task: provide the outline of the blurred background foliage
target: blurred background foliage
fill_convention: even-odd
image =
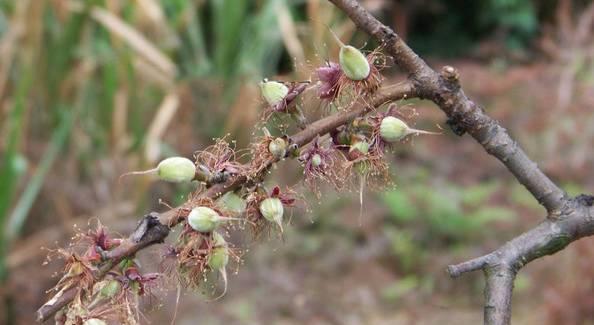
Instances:
[[[286,80],[309,79],[314,68],[337,54],[327,27],[357,46],[371,49],[375,45],[326,1],[318,0],[0,0],[0,315],[1,323],[31,324],[34,309],[43,302],[59,265],[40,267],[46,253],[39,246],[54,248],[67,242],[75,224],[84,229],[91,217],[124,234],[134,226],[137,217],[151,210],[163,210],[160,199],[171,204],[182,202],[192,187],[155,183],[144,177],[117,182],[123,172],[151,167],[160,159],[174,154],[188,156],[228,133],[240,149],[249,143],[261,110],[256,82],[265,77]],[[396,187],[381,193],[366,193],[364,217],[360,225],[355,194],[326,191],[319,201],[312,197],[310,208],[296,211],[285,239],[260,242],[247,255],[238,275],[231,278],[229,294],[220,302],[208,304],[199,296],[188,294],[180,307],[179,324],[192,323],[199,317],[203,323],[347,324],[420,323],[477,323],[481,316],[481,278],[475,275],[454,282],[442,272],[447,264],[484,253],[542,219],[544,211],[504,170],[468,138],[458,138],[445,131],[444,136],[417,139],[396,149],[392,170]],[[433,0],[363,0],[364,5],[397,30],[435,68],[447,63],[459,67],[466,90],[507,126],[546,171],[574,194],[594,186],[592,143],[594,136],[594,5],[588,0],[499,0],[477,1]],[[531,265],[519,278],[514,308],[518,323],[580,324],[593,318],[591,261],[594,253],[585,239],[555,257]],[[420,115],[417,123],[429,129],[444,123],[443,116],[427,102],[410,101]],[[293,162],[278,167],[273,176],[275,183],[296,184],[300,170]],[[146,313],[156,324],[169,321],[174,303],[170,295],[164,297],[164,306]],[[392,82],[406,77],[391,68],[386,74]],[[158,254],[146,259],[149,269]],[[310,109],[308,114],[319,117],[318,109]]]

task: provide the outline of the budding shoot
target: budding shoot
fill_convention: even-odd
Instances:
[[[137,175],[156,174],[160,180],[177,183],[184,182],[190,182],[195,178],[196,170],[195,164],[189,159],[182,157],[171,157],[163,160],[155,168],[143,171],[135,171],[126,173],[120,176],[120,178],[132,175]]]

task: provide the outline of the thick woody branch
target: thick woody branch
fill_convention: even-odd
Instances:
[[[543,256],[553,254],[565,248],[568,244],[585,236],[594,235],[593,203],[594,196],[582,195],[571,199],[539,169],[499,123],[485,114],[484,110],[466,96],[460,86],[458,73],[453,67],[444,67],[440,73],[433,70],[401,40],[394,31],[377,20],[355,0],[329,0],[348,15],[358,27],[376,38],[393,57],[398,66],[407,72],[419,96],[433,101],[448,116],[448,124],[457,135],[468,133],[489,153],[501,161],[508,169],[532,194],[547,210],[549,217],[536,227],[513,239],[494,252],[472,260],[448,267],[448,271],[453,278],[467,272],[483,269],[486,278],[484,318],[485,324],[509,324],[511,317],[511,300],[515,275],[527,263]]]
[[[447,270],[451,277],[457,277],[465,273],[483,269],[486,277],[485,298],[485,324],[509,324],[511,312],[511,295],[515,274],[524,266],[534,260],[547,255],[551,255],[563,249],[570,243],[586,236],[594,235],[594,209],[592,205],[592,197],[582,195],[570,201],[558,219],[546,219],[538,225],[517,237],[511,240],[495,251],[486,255],[455,265],[448,266]]]
[[[169,230],[183,220],[187,215],[188,211],[183,205],[160,214],[153,212],[142,219],[133,233],[117,247],[104,253],[104,262],[95,275],[96,280],[103,278],[111,268],[125,258],[133,256],[139,251],[151,245],[162,242],[169,235]],[[388,91],[378,93],[369,103],[362,102],[357,104],[353,109],[329,116],[312,123],[301,131],[290,137],[291,141],[299,147],[304,146],[319,135],[323,135],[354,119],[355,117],[363,115],[386,103],[400,99],[416,97],[416,91],[411,83],[405,82],[400,84],[391,86]],[[37,310],[37,322],[43,322],[74,299],[77,292],[77,288],[71,288],[56,295]],[[223,183],[213,184],[201,195],[214,199],[245,184],[249,180],[244,176],[237,176]],[[206,180],[206,176],[202,175],[197,173],[197,179]]]

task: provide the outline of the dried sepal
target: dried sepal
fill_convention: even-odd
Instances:
[[[224,181],[227,177],[245,174],[248,168],[239,161],[242,157],[238,154],[233,146],[227,142],[225,138],[220,138],[215,140],[215,144],[212,145],[203,150],[197,151],[195,154],[196,161],[199,166],[208,176],[210,181],[215,183],[219,181]]]

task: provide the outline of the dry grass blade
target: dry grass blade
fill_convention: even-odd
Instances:
[[[176,91],[171,91],[163,100],[150,126],[147,136],[147,142],[145,154],[146,157],[149,162],[154,162],[158,157],[160,152],[159,147],[159,141],[162,137],[168,125],[169,125],[179,106],[179,97]]]
[[[288,51],[292,58],[294,58],[297,64],[305,62],[305,57],[303,47],[297,35],[296,27],[290,12],[286,5],[279,4],[276,8],[276,12],[279,26],[281,31],[281,35],[284,43]]]
[[[122,39],[136,52],[152,64],[157,67],[171,79],[173,79],[177,73],[177,69],[175,64],[154,45],[143,36],[142,34],[118,17],[106,10],[95,6],[91,11],[91,16],[108,30]]]

